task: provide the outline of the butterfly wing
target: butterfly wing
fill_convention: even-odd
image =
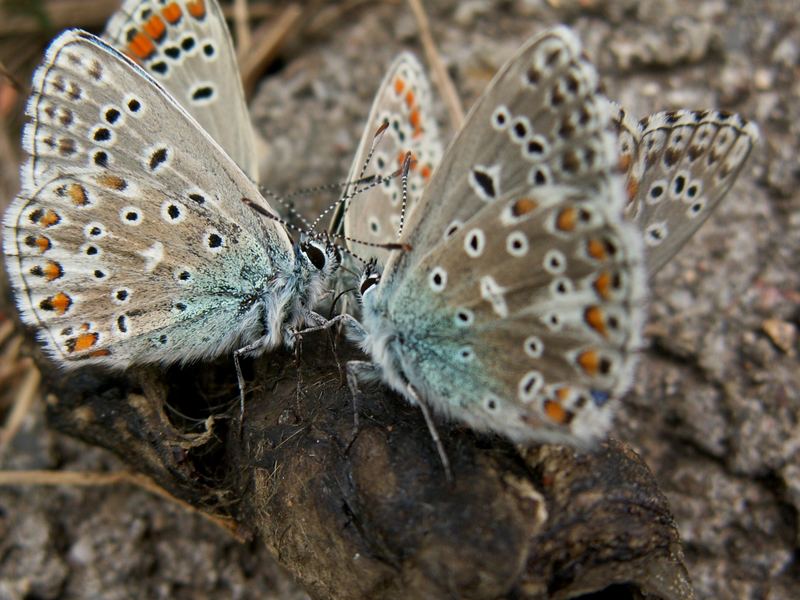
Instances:
[[[24,321],[37,326],[51,354],[64,365],[89,361],[125,366],[133,362],[172,362],[219,354],[242,337],[248,338],[263,332],[251,309],[260,289],[295,260],[291,242],[281,225],[259,217],[240,200],[245,197],[262,201],[254,184],[180,106],[137,65],[94,36],[73,29],[56,38],[34,78],[22,145],[30,157],[23,167],[23,187],[4,218],[4,253]]]
[[[168,2],[149,0],[126,0],[120,9],[109,21],[104,36],[107,41],[137,62],[173,96],[204,128],[254,181],[258,181],[257,160],[253,131],[245,99],[233,44],[222,12],[216,0],[179,0]]]
[[[626,173],[629,202],[626,213],[640,228],[645,236],[647,272],[652,276],[671,259],[713,212],[736,180],[758,138],[757,128],[737,115],[718,111],[698,111],[681,110],[653,114],[635,126],[623,111],[617,117],[621,165]]]
[[[474,428],[499,432],[518,442],[566,442],[583,445],[603,435],[611,423],[615,401],[630,385],[643,317],[643,273],[640,236],[633,226],[622,221],[609,199],[598,201],[597,193],[564,186],[543,186],[512,192],[483,207],[462,229],[430,251],[396,286],[387,307],[405,345],[401,354],[406,376],[438,410],[468,423]]]
[[[411,211],[422,195],[422,191],[441,158],[442,150],[438,128],[431,112],[432,94],[429,82],[423,68],[411,53],[402,53],[393,62],[379,88],[347,180],[354,181],[367,174],[389,175],[401,167],[408,151],[415,157],[408,175],[406,216]],[[364,184],[349,186],[345,195],[356,194],[343,204],[333,219],[331,229],[335,233],[342,233],[356,240],[380,244],[398,241],[402,207],[402,182],[400,177],[386,180],[381,184],[362,191]],[[382,264],[388,256],[387,250],[348,243],[363,258],[375,258]],[[381,137],[366,173],[362,172],[377,131],[386,122],[388,127]]]
[[[376,342],[388,329],[392,359],[383,362],[386,371],[399,371],[437,409],[479,429],[499,432],[517,441],[565,441],[583,444],[604,434],[610,422],[613,402],[629,385],[642,321],[643,272],[641,238],[634,226],[623,220],[624,189],[617,168],[610,105],[598,92],[596,71],[582,56],[579,41],[566,28],[556,28],[532,40],[503,68],[467,118],[463,129],[450,147],[412,217],[407,239],[414,249],[393,256],[375,293],[364,298],[364,323]]]
[[[616,143],[618,158],[618,172],[624,176],[628,200],[627,210],[631,204],[635,201],[638,190],[637,184],[641,177],[639,158],[641,135],[641,130],[638,123],[632,118],[630,114],[619,105],[612,101],[611,106],[613,116],[612,121],[617,138]]]
[[[607,125],[608,102],[595,94],[598,81],[596,70],[581,56],[581,43],[567,28],[559,27],[548,31],[527,43],[497,74],[483,95],[472,108],[466,120],[473,125],[463,127],[448,148],[417,209],[410,215],[405,239],[413,248],[412,253],[394,253],[393,260],[416,261],[443,239],[445,232],[456,230],[483,207],[510,190],[555,184],[594,185],[596,176],[605,169],[604,158],[608,152],[604,137],[598,135]],[[457,197],[459,201],[442,202],[442,198]]]

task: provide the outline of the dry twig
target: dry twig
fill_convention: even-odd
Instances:
[[[454,130],[459,130],[464,120],[464,111],[454,85],[448,74],[447,70],[434,42],[429,21],[420,0],[408,0],[418,25],[420,38],[427,58],[431,66],[434,78],[434,83],[438,87],[447,107],[452,125]]]
[[[240,67],[245,95],[250,97],[260,76],[264,69],[274,57],[286,39],[295,29],[303,12],[297,4],[289,4],[275,21],[268,21],[256,30],[253,35],[255,42],[246,56],[240,55]]]
[[[250,27],[250,18],[247,0],[235,0],[232,8],[233,12],[234,29],[236,37],[236,45],[237,53],[240,63],[247,54],[252,43]]]

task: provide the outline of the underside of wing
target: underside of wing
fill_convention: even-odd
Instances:
[[[16,199],[12,216],[4,230],[4,251],[24,321],[39,328],[40,336],[51,355],[63,364],[81,365],[90,362],[124,366],[131,363],[188,361],[220,354],[241,340],[260,335],[259,322],[252,323],[251,308],[257,305],[277,268],[261,241],[215,211],[213,206],[138,182],[135,176],[117,171],[115,175],[86,172],[55,179],[30,196],[24,193]]]
[[[103,37],[139,64],[170,93],[224,149],[252,180],[258,181],[257,162],[253,130],[246,104],[235,52],[223,14],[216,0],[175,0],[168,3],[151,0],[126,0],[120,9],[110,20]]]
[[[632,140],[639,137],[626,172],[629,197],[627,212],[630,219],[638,225],[644,235],[648,273],[652,276],[667,263],[694,234],[716,208],[735,182],[758,138],[757,128],[737,115],[718,111],[696,111],[683,110],[653,114],[638,125],[638,132],[625,135]]]
[[[424,188],[438,164],[442,151],[438,128],[432,116],[432,94],[426,74],[416,58],[409,53],[402,53],[391,65],[377,93],[347,181],[356,181],[366,175],[377,175],[383,177],[383,183],[369,187],[364,184],[351,184],[345,191],[346,196],[352,195],[334,218],[333,231],[363,242],[381,244],[397,242],[403,214],[408,215],[418,202]],[[388,256],[388,250],[348,242],[348,246],[365,258],[375,258],[382,264]],[[406,207],[403,206],[402,181],[400,177],[388,178],[401,167],[408,152],[413,156],[408,176]],[[374,145],[374,153],[367,164],[367,158]],[[376,137],[376,133],[385,127],[384,131]]]
[[[570,30],[559,26],[529,41],[498,73],[467,116],[464,126],[447,150],[418,207],[411,215],[404,240],[414,248],[409,256],[394,255],[393,260],[413,263],[419,261],[441,238],[446,231],[459,228],[486,205],[514,189],[562,184],[589,189],[597,186],[600,177],[607,175],[616,167],[617,160],[610,120],[612,106],[598,93],[598,78],[594,67],[583,57],[580,42]],[[613,195],[606,198],[614,202],[623,200]]]
[[[22,169],[22,190],[4,217],[4,252],[23,316],[28,323],[38,325],[53,355],[65,362],[86,357],[123,367],[130,362],[172,362],[221,353],[236,335],[251,327],[246,309],[257,289],[266,289],[267,280],[292,269],[294,258],[292,243],[282,225],[254,213],[242,200],[263,201],[255,185],[217,144],[168,93],[135,64],[96,37],[77,30],[65,32],[52,43],[42,66],[37,70],[27,108],[28,123],[23,131],[23,146],[29,157]]]

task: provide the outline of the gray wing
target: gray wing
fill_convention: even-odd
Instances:
[[[409,378],[436,410],[456,417],[475,428],[499,432],[518,442],[566,442],[583,446],[603,436],[609,428],[618,399],[631,385],[644,315],[644,271],[640,234],[615,210],[609,209],[613,202],[590,191],[560,186],[546,186],[510,192],[484,207],[448,240],[439,244],[403,278],[396,280],[387,308],[404,342],[403,362]]]
[[[644,272],[641,235],[623,216],[625,193],[618,167],[610,103],[598,92],[595,68],[581,57],[580,41],[566,28],[555,28],[532,40],[502,69],[470,113],[463,128],[447,152],[413,215],[406,238],[413,250],[392,255],[370,305],[383,306],[395,328],[405,375],[436,410],[452,415],[478,429],[497,431],[519,442],[555,441],[585,444],[602,436],[610,425],[615,401],[630,385],[644,314]]]
[[[713,212],[734,184],[758,138],[758,128],[738,115],[724,112],[680,110],[653,114],[634,126],[623,110],[617,118],[621,164],[626,175],[629,202],[626,211],[630,219],[639,226],[644,235],[648,275],[653,276],[678,252]]]
[[[281,225],[259,217],[240,200],[245,197],[263,202],[255,185],[177,102],[137,65],[93,35],[73,29],[54,40],[34,78],[22,144],[29,157],[22,169],[22,190],[4,217],[4,253],[24,320],[38,327],[53,356],[65,364],[84,359],[121,366],[136,362],[172,362],[221,353],[241,335],[248,336],[260,325],[245,317],[246,300],[275,277],[291,269],[294,258],[291,242]]]
[[[604,133],[609,126],[610,106],[605,98],[597,94],[598,76],[593,66],[583,57],[580,42],[566,27],[557,27],[531,39],[498,73],[467,116],[464,126],[449,146],[421,201],[410,217],[404,240],[414,248],[408,254],[393,253],[392,260],[410,265],[418,261],[433,247],[459,228],[483,207],[511,189],[564,184],[580,187],[596,187],[602,184],[596,174],[607,172],[610,163],[616,163],[613,135]],[[603,194],[607,198],[616,198],[616,194]]]
[[[118,12],[110,18],[103,38],[137,62],[168,90],[174,97],[224,149],[252,180],[258,181],[257,162],[253,130],[246,104],[234,48],[222,11],[216,0],[178,0],[167,2],[148,0],[126,0]]]

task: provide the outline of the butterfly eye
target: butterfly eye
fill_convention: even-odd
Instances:
[[[375,287],[380,281],[380,276],[376,273],[372,273],[365,276],[362,281],[359,290],[359,292],[362,297],[369,291]]]
[[[313,266],[319,270],[322,270],[326,264],[326,256],[324,251],[312,243],[301,243],[301,249]]]

